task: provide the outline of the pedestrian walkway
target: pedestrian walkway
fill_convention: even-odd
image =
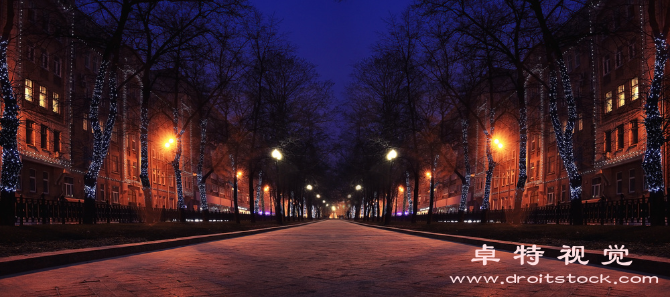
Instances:
[[[566,266],[563,261],[543,257],[536,266],[520,265],[512,253],[497,251],[496,256],[501,262],[488,262],[487,266],[471,261],[479,247],[420,237],[366,227],[339,220],[331,220],[303,226],[255,235],[224,240],[52,269],[0,279],[0,296],[275,296],[296,296],[303,295],[326,296],[415,296],[420,295],[485,296],[664,296],[670,289],[670,280],[659,278],[658,284],[547,284],[544,280],[540,283],[530,284],[524,281],[520,284],[502,283],[508,275],[527,276],[551,275],[606,276],[613,282],[621,276],[635,276],[631,272],[572,264]],[[451,276],[500,276],[495,284],[452,283]]]

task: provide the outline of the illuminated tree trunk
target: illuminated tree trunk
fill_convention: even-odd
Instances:
[[[201,210],[207,214],[209,210],[208,205],[206,191],[206,181],[203,175],[203,168],[205,151],[207,140],[206,136],[207,128],[207,119],[202,119],[200,124],[201,128],[201,135],[199,152],[199,156],[197,168],[198,189],[199,191],[201,206],[200,205]]]
[[[665,7],[664,16],[662,19],[665,23],[663,27],[659,25],[656,14],[657,4],[655,0],[650,0],[647,7],[650,27],[652,31],[653,39],[655,47],[655,55],[654,74],[645,105],[645,124],[647,136],[646,149],[642,166],[644,170],[649,192],[650,192],[651,214],[650,224],[658,226],[665,225],[665,219],[664,182],[663,177],[661,147],[666,142],[663,133],[663,119],[658,108],[663,82],[665,69],[668,58],[668,53],[669,47],[666,41],[670,27],[670,9]]]
[[[109,61],[104,60],[101,64],[97,77],[93,95],[91,101],[89,116],[90,124],[93,130],[93,152],[92,159],[84,178],[84,192],[85,196],[84,203],[84,212],[83,223],[88,224],[95,223],[95,203],[98,174],[107,154],[117,114],[117,98],[118,96],[115,71],[112,69],[109,74],[110,106],[108,117],[106,121],[104,132],[101,128],[99,118],[99,106],[101,98]]]
[[[464,160],[465,174],[464,176],[461,176],[462,187],[461,192],[461,199],[459,205],[459,222],[463,222],[463,218],[467,205],[467,197],[470,186],[471,178],[471,168],[469,160],[469,155],[468,132],[469,126],[467,120],[462,120],[462,143]]]
[[[9,77],[7,59],[7,50],[9,42],[9,35],[12,29],[14,20],[14,8],[13,1],[9,0],[7,4],[7,21],[0,44],[0,83],[2,90],[3,101],[5,105],[3,115],[0,121],[2,128],[0,131],[0,144],[3,148],[2,155],[2,172],[1,176],[2,186],[0,197],[0,210],[2,214],[0,218],[0,224],[13,226],[15,222],[15,195],[18,178],[22,167],[22,163],[18,149],[17,138],[18,130],[20,125],[19,114],[19,107],[16,100]]]

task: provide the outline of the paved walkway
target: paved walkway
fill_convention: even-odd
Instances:
[[[365,227],[342,221],[331,220],[284,230],[160,251],[86,263],[0,279],[0,295],[5,296],[289,296],[305,295],[326,296],[388,296],[392,295],[415,296],[420,295],[505,296],[665,296],[670,290],[670,280],[659,278],[658,284],[547,284],[545,280],[540,284],[500,284],[507,275],[537,276],[541,274],[594,276],[609,275],[612,282],[624,275],[633,277],[633,273],[576,264],[565,265],[562,261],[542,258],[537,266],[520,265],[511,253],[497,251],[496,255],[501,261],[484,266],[471,262],[478,247],[419,237]],[[476,276],[481,275],[501,276],[496,284],[453,284],[449,276]]]

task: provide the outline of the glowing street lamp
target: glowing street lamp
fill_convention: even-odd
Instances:
[[[321,197],[320,194],[316,194],[316,198],[320,198]]]
[[[282,153],[277,149],[274,149],[271,154],[271,156],[277,160],[281,160],[283,157]]]
[[[360,185],[356,185],[355,189],[358,191],[360,191],[362,188],[362,186]]]
[[[397,157],[397,152],[393,149],[391,149],[388,153],[386,157],[387,159],[387,160],[391,161]]]
[[[269,190],[269,186],[266,185],[264,188],[264,192],[268,192]]]
[[[309,185],[309,183],[306,187],[307,190],[311,191],[313,189],[312,185]]]
[[[500,140],[496,138],[495,140],[494,138],[494,143],[497,144],[498,148],[502,149],[503,148],[503,144]]]
[[[346,197],[350,199],[351,198],[351,194],[350,194]]]

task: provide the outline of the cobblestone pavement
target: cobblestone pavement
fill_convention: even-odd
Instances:
[[[670,281],[659,277],[658,284],[548,284],[544,281],[536,284],[500,284],[507,275],[537,276],[541,274],[591,276],[609,275],[612,282],[623,275],[630,276],[638,275],[631,272],[572,264],[566,266],[562,261],[544,258],[536,266],[520,265],[512,253],[497,251],[496,256],[501,262],[485,265],[471,262],[478,247],[425,238],[356,225],[343,221],[331,220],[295,228],[160,251],[116,258],[52,269],[0,279],[0,296],[295,296],[305,295],[324,296],[446,296],[668,296]],[[453,284],[449,276],[477,276],[482,275],[501,276],[495,284]]]

